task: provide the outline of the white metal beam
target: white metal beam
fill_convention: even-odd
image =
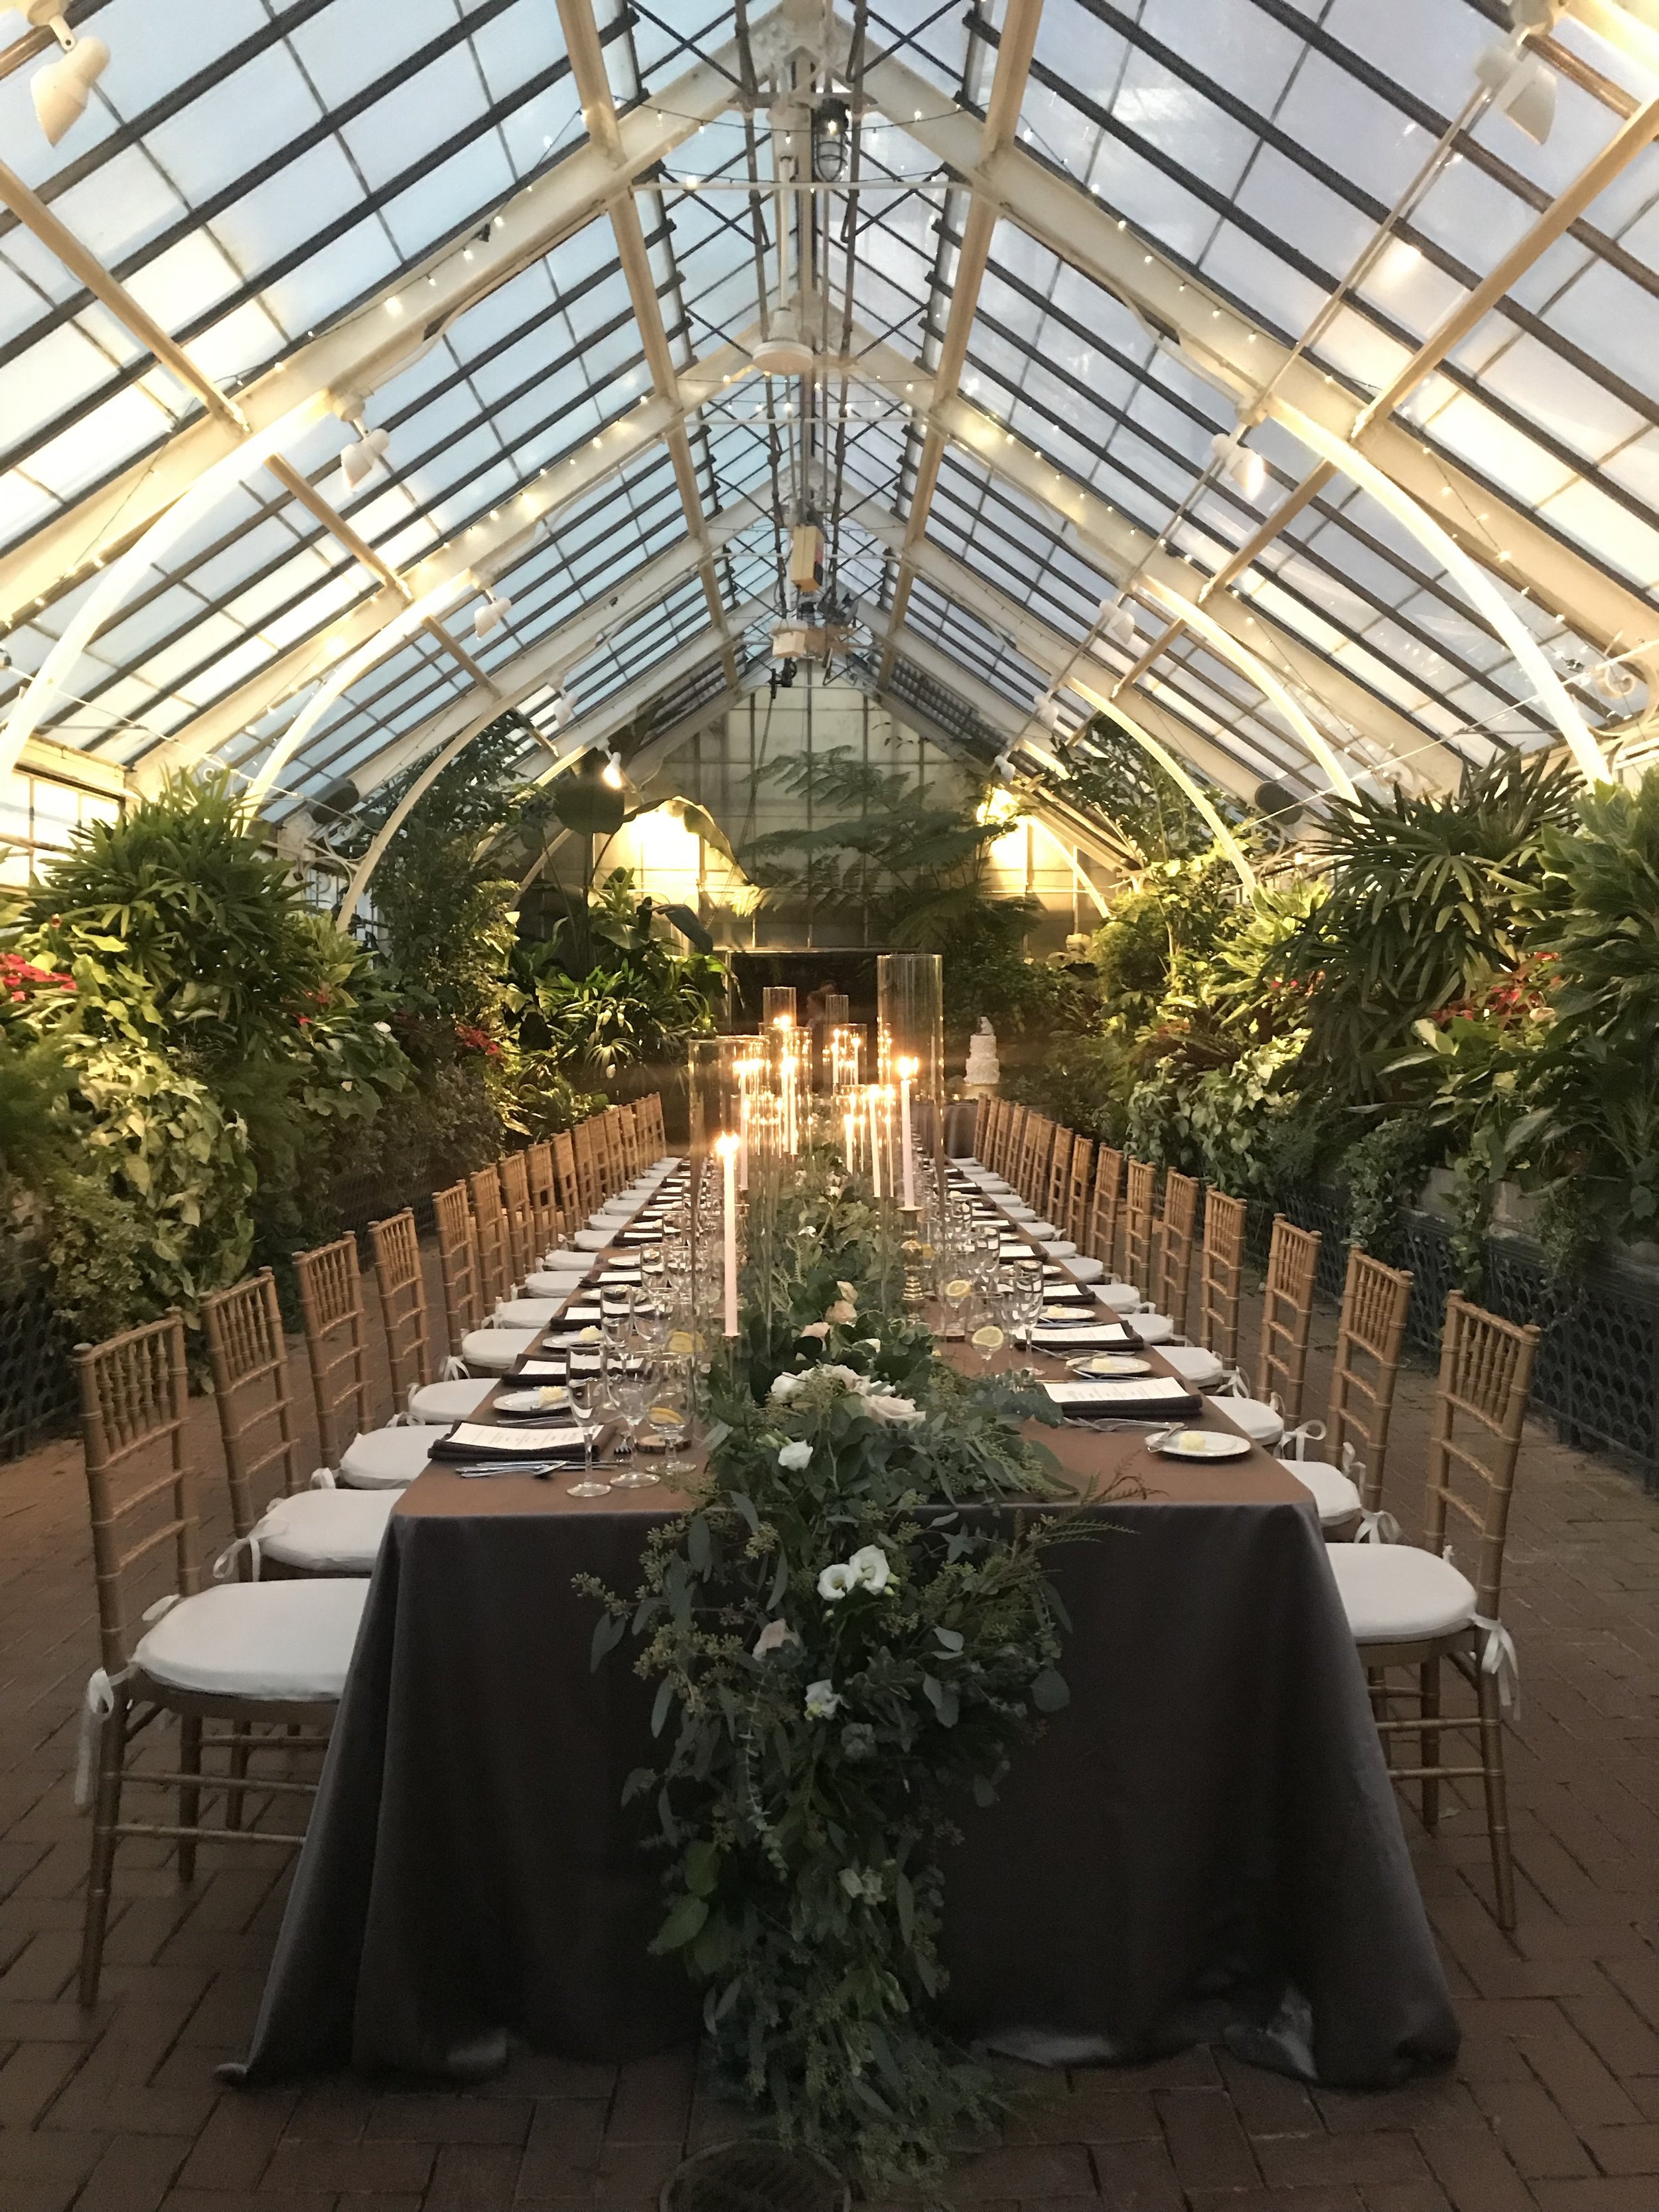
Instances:
[[[872,61],[865,89],[878,107],[1011,221],[1127,306],[1145,324],[1170,334],[1191,368],[1245,407],[1271,382],[1268,412],[1283,421],[1280,402],[1346,443],[1365,405],[1164,254],[1155,242],[1123,226],[1091,195],[1010,143],[987,155],[985,126],[896,58]],[[1394,482],[1436,514],[1470,557],[1491,566],[1504,550],[1504,578],[1528,586],[1579,634],[1605,651],[1652,635],[1651,610],[1639,592],[1605,574],[1521,507],[1453,462],[1433,454],[1408,428],[1392,419],[1370,423],[1358,446]]]
[[[79,500],[0,560],[0,627],[10,627],[31,611],[36,600],[131,544],[201,475],[246,435],[281,420],[319,392],[364,398],[406,368],[459,316],[602,214],[617,190],[618,167],[630,179],[646,173],[730,104],[739,67],[736,46],[726,46],[618,121],[619,165],[591,142],[507,200],[483,234],[453,243],[404,272],[374,299],[234,394],[234,406],[248,430],[210,413],[173,433],[160,450],[133,463],[109,483]]]

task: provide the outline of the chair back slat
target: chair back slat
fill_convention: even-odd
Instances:
[[[1344,1462],[1344,1447],[1351,1445],[1364,1472],[1360,1482],[1362,1503],[1371,1512],[1380,1506],[1391,1416],[1413,1280],[1410,1273],[1390,1267],[1355,1247],[1350,1247],[1327,1413],[1327,1455],[1339,1465]]]
[[[459,1355],[464,1336],[481,1325],[483,1312],[478,1253],[466,1184],[461,1182],[434,1194],[433,1200],[450,1353]]]
[[[525,1157],[533,1255],[537,1260],[556,1243],[560,1234],[561,1224],[550,1140],[544,1139],[529,1146]]]
[[[1089,1211],[1087,1236],[1082,1248],[1087,1255],[1101,1261],[1109,1279],[1117,1263],[1120,1213],[1123,1180],[1124,1155],[1121,1150],[1102,1145],[1098,1150],[1093,1188]]]
[[[1319,1233],[1299,1229],[1280,1214],[1273,1221],[1264,1295],[1263,1315],[1255,1387],[1257,1398],[1267,1401],[1276,1394],[1289,1426],[1301,1420],[1316,1275],[1322,1238]]]
[[[1145,1295],[1152,1285],[1154,1201],[1158,1171],[1155,1164],[1131,1158],[1127,1162],[1125,1194],[1121,1211],[1121,1234],[1124,1278]]]
[[[1200,1284],[1199,1340],[1230,1369],[1237,1365],[1239,1354],[1240,1310],[1249,1212],[1245,1201],[1225,1194],[1212,1188],[1206,1189]]]
[[[1478,1534],[1479,1552],[1475,1581],[1478,1609],[1485,1619],[1498,1619],[1507,1523],[1528,1399],[1541,1332],[1537,1326],[1512,1324],[1454,1294],[1449,1297],[1429,1449],[1425,1535],[1429,1548],[1439,1553],[1446,1548],[1448,1510]]]
[[[392,1390],[398,1403],[405,1405],[411,1392],[434,1380],[428,1316],[424,1275],[413,1211],[406,1208],[400,1214],[370,1224],[370,1243]]]
[[[624,1185],[631,1183],[641,1171],[641,1145],[638,1109],[636,1103],[628,1103],[620,1109],[618,1125],[622,1143],[622,1178]]]
[[[355,1437],[376,1426],[374,1389],[368,1357],[367,1317],[356,1237],[349,1235],[329,1244],[295,1256],[294,1260],[323,1460],[333,1468]]]
[[[227,1467],[234,1533],[246,1536],[275,1497],[293,1495],[301,1486],[300,1455],[287,1364],[286,1341],[274,1278],[269,1267],[251,1279],[203,1299],[202,1316]]]
[[[614,1104],[605,1109],[601,1117],[605,1167],[604,1198],[608,1200],[623,1186],[623,1149],[621,1133],[621,1109]]]
[[[100,1623],[101,1663],[112,1675],[124,1669],[143,1631],[143,1609],[164,1591],[138,1571],[166,1546],[172,1552],[171,1590],[182,1596],[201,1588],[198,1482],[185,1450],[188,1381],[183,1322],[176,1310],[155,1322],[75,1351]]]
[[[639,1102],[642,1113],[641,1125],[642,1167],[650,1167],[666,1154],[666,1146],[661,1093],[653,1092]]]
[[[478,1255],[480,1290],[484,1318],[494,1312],[496,1303],[510,1296],[515,1282],[507,1213],[501,1202],[500,1179],[494,1165],[474,1172],[469,1176],[475,1235]]]
[[[1200,1185],[1196,1179],[1170,1169],[1165,1176],[1164,1207],[1158,1243],[1157,1283],[1153,1303],[1158,1310],[1170,1316],[1178,1333],[1185,1330],[1189,1297]]]
[[[592,1116],[577,1124],[572,1133],[575,1176],[578,1194],[577,1226],[581,1225],[601,1205],[602,1168],[599,1154],[600,1136]]]

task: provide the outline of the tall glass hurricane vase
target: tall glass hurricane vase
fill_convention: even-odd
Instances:
[[[902,1204],[915,1207],[925,1205],[929,1179],[942,1176],[945,1087],[942,959],[939,954],[903,952],[880,956],[877,963],[878,1080],[890,1091],[894,1121],[896,1194]]]

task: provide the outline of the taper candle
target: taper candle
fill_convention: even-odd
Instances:
[[[723,1334],[734,1338],[738,1333],[737,1199],[737,1158],[739,1140],[732,1134],[723,1134],[716,1141],[715,1149],[723,1164],[723,1247],[724,1295]]]

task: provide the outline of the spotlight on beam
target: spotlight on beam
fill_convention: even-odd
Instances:
[[[1243,425],[1231,433],[1218,433],[1212,441],[1212,453],[1222,474],[1251,505],[1258,504],[1267,483],[1266,465],[1261,454],[1243,445]]]
[[[1555,117],[1557,82],[1553,71],[1515,39],[1486,48],[1475,58],[1474,77],[1492,92],[1493,110],[1504,115],[1537,144],[1543,144],[1550,136]]]
[[[487,597],[483,605],[475,611],[473,624],[475,638],[481,640],[502,623],[512,609],[512,600],[492,592]]]
[[[1103,634],[1110,641],[1124,650],[1132,650],[1136,644],[1138,634],[1134,613],[1120,593],[1102,601],[1101,615]]]
[[[30,85],[39,125],[49,144],[55,146],[85,112],[91,88],[106,69],[111,58],[108,46],[98,37],[78,37],[65,21],[59,0],[33,0],[27,10],[29,20],[37,28],[50,27],[61,50],[58,58],[34,75]]]

